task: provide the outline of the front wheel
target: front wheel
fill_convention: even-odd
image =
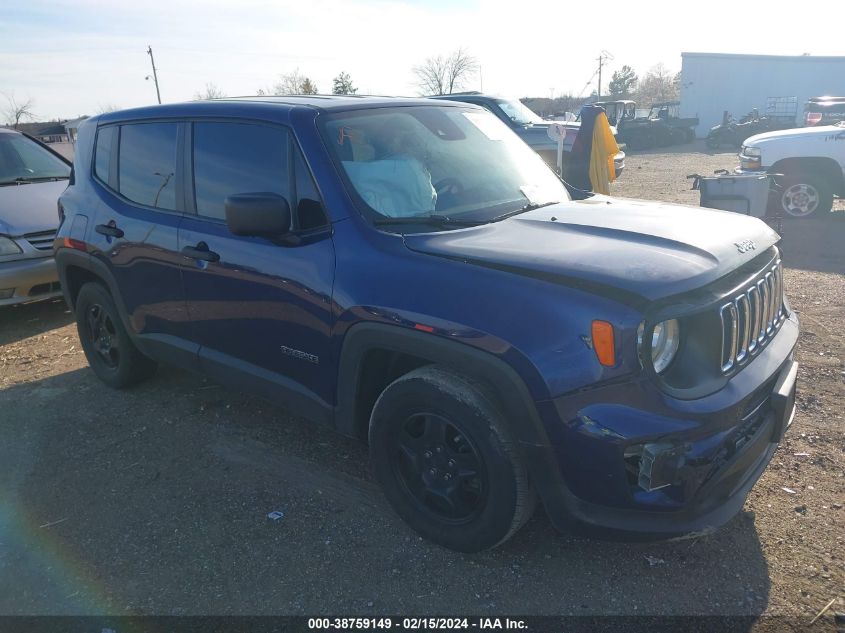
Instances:
[[[833,203],[833,194],[831,189],[824,180],[814,175],[800,173],[792,175],[787,175],[782,181],[782,188],[779,200],[780,210],[788,216],[795,218],[806,218],[814,215],[818,217],[831,211]]]
[[[428,366],[410,372],[390,384],[379,397],[372,412],[369,433],[371,459],[375,475],[392,507],[410,526],[427,539],[456,551],[475,552],[494,547],[508,540],[533,514],[535,495],[529,484],[527,469],[495,398],[488,388],[461,374],[439,366]]]

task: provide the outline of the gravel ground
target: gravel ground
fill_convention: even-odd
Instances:
[[[174,369],[163,368],[152,381],[126,392],[114,392],[97,381],[87,367],[70,315],[61,300],[0,310],[0,614],[364,614],[404,613],[685,615],[689,614],[786,615],[805,623],[833,598],[840,598],[831,610],[845,611],[845,509],[845,436],[843,432],[845,348],[841,332],[845,310],[845,222],[839,216],[784,225],[787,292],[802,321],[800,387],[795,423],[773,461],[752,492],[743,513],[716,534],[687,541],[636,544],[595,541],[556,532],[541,511],[512,541],[496,551],[471,556],[455,554],[418,539],[387,507],[368,471],[366,448],[257,400]],[[668,153],[634,153],[614,190],[617,195],[698,204],[685,175],[734,166],[735,156],[683,147]],[[275,509],[285,513],[277,522],[266,518]]]

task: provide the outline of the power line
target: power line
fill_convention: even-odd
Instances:
[[[598,70],[597,69],[591,76],[582,89],[577,98],[581,98],[588,87],[592,84],[593,80],[596,76],[598,74]]]

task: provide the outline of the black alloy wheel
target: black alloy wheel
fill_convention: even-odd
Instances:
[[[372,410],[368,437],[373,471],[392,507],[413,529],[426,538],[445,547],[462,552],[476,552],[500,545],[517,532],[533,513],[536,497],[528,478],[528,469],[510,425],[524,421],[520,418],[511,419],[492,388],[450,368],[430,364],[414,370],[396,379],[383,390]]]
[[[113,298],[105,286],[97,282],[88,282],[81,287],[74,301],[78,335],[90,367],[103,382],[114,388],[123,388],[141,381],[151,376],[156,371],[156,363],[138,350],[125,328]]]
[[[395,473],[409,494],[416,500],[419,509],[449,523],[465,523],[475,517],[483,507],[486,498],[487,484],[483,459],[471,440],[446,418],[434,413],[416,413],[405,420],[396,443],[396,450],[391,457]]]

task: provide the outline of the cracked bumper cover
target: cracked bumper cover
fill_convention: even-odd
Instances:
[[[713,531],[734,517],[743,507],[746,496],[764,471],[794,415],[797,365],[793,358],[798,326],[794,322],[771,344],[765,359],[760,356],[734,378],[732,387],[697,401],[670,402],[660,395],[635,404],[635,395],[648,390],[641,385],[618,385],[537,404],[548,429],[551,418],[563,430],[555,437],[550,433],[551,446],[522,446],[535,471],[549,473],[534,478],[551,520],[558,528],[575,527],[595,535],[634,538],[668,538]],[[627,447],[657,442],[667,456],[662,472],[673,483],[650,491],[642,489],[638,476],[623,459]]]

